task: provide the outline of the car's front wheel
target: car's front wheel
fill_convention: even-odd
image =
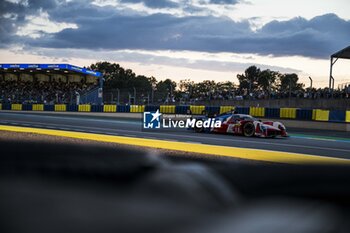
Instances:
[[[255,132],[255,128],[253,123],[251,122],[247,122],[243,127],[243,132],[244,136],[249,137],[250,137],[254,136]]]
[[[195,126],[194,129],[195,132],[198,133],[204,132],[204,128],[203,127],[199,127]]]

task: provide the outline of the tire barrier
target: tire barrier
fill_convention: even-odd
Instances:
[[[33,104],[32,107],[32,109],[30,110],[35,111],[44,111],[44,105],[42,104]]]
[[[67,106],[64,104],[55,104],[54,107],[54,111],[67,111]]]
[[[162,113],[171,114],[175,114],[175,107],[177,106],[173,105],[161,105],[159,108],[160,112]]]
[[[187,113],[190,109],[190,107],[188,106],[176,106],[175,109],[176,114],[187,114]]]
[[[278,108],[265,108],[265,117],[270,118],[280,118],[280,109]]]
[[[315,109],[314,112],[315,115],[314,116],[316,121],[328,121],[329,119],[329,110],[327,110]]]
[[[103,112],[104,107],[103,109],[104,106],[100,105],[91,105],[91,112]]]
[[[311,109],[297,109],[297,112],[296,119],[301,120],[312,120],[313,118],[313,110]]]
[[[275,108],[253,107],[216,106],[205,106],[203,105],[199,106],[193,105],[189,106],[161,105],[94,105],[87,104],[81,105],[75,105],[57,104],[53,105],[47,104],[16,104],[0,103],[0,110],[29,111],[53,111],[62,112],[66,111],[75,112],[110,112],[141,113],[145,111],[156,111],[159,109],[161,113],[170,114],[188,114],[199,115],[206,114],[210,115],[235,111],[240,114],[249,114],[256,117],[289,119],[313,121],[324,121],[344,123],[345,122],[350,123],[350,110],[345,111],[339,110],[306,109],[292,108]]]
[[[22,109],[20,110],[27,111],[32,111],[32,109],[33,105],[31,104],[22,104]]]
[[[345,111],[336,110],[332,110],[330,111],[329,112],[329,121],[334,122],[345,122],[345,119],[346,115]]]
[[[144,112],[145,106],[143,105],[130,105],[130,112],[133,113],[140,113]]]
[[[205,107],[204,105],[200,106],[190,105],[190,109],[192,114],[195,115],[200,115],[204,113],[205,111]]]
[[[130,106],[118,105],[117,108],[117,112],[130,112]]]
[[[250,107],[249,112],[250,115],[256,117],[264,117],[265,115],[265,108],[263,107]]]
[[[148,112],[154,112],[158,110],[159,108],[160,110],[160,106],[150,105],[146,105],[145,107],[145,111]],[[175,109],[175,107],[173,108]],[[174,111],[175,114],[175,110]]]
[[[103,112],[117,112],[117,106],[115,105],[104,105],[103,108]]]
[[[91,112],[91,105],[87,104],[83,104],[85,105],[79,105],[78,107],[78,111],[81,112]]]
[[[296,117],[297,113],[296,115],[297,109],[295,108],[280,108],[280,118],[296,119]]]
[[[22,109],[22,104],[11,104],[11,110],[21,111]]]
[[[209,115],[210,116],[212,116],[220,114],[220,107],[212,106],[208,106],[206,107],[205,108],[205,113]]]
[[[66,111],[73,112],[79,111],[78,110],[78,105],[69,105],[66,107]]]
[[[236,109],[236,113],[237,112],[240,114],[249,114],[250,110],[250,108],[248,107],[236,107],[235,111]]]
[[[54,105],[44,105],[44,111],[54,111],[55,109]]]
[[[220,106],[220,112],[218,113],[222,114],[223,113],[230,112],[234,111],[235,107],[233,106]]]

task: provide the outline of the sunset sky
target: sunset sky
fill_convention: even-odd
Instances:
[[[182,79],[190,79],[194,81],[211,80],[222,81],[229,80],[237,83],[236,75],[243,72],[249,65],[255,65],[263,69],[267,68],[285,73],[296,72],[304,83],[309,86],[308,76],[314,79],[314,86],[323,87],[328,85],[329,71],[329,58],[332,53],[350,45],[350,2],[346,0],[322,0],[316,1],[294,0],[187,0],[174,1],[166,0],[0,0],[0,63],[69,63],[81,66],[87,66],[98,61],[117,62],[125,68],[130,68],[139,74],[155,77],[159,80],[169,78],[178,81]],[[336,85],[350,81],[350,60],[339,60],[334,67],[334,76]]]

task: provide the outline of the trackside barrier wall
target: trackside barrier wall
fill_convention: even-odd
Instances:
[[[66,107],[66,111],[74,112],[78,111],[78,105],[69,105]]]
[[[79,105],[78,107],[78,111],[81,112],[91,112],[91,105],[87,104],[83,104],[85,105]]]
[[[159,108],[160,110],[160,106],[152,105],[146,105],[145,107],[145,111],[148,112],[154,112],[158,110]]]
[[[54,111],[66,111],[67,110],[67,106],[64,104],[55,104],[54,107]]]
[[[350,123],[350,110],[345,111],[337,110],[306,109],[288,108],[274,108],[252,107],[244,107],[224,106],[198,106],[194,105],[188,106],[162,105],[161,106],[155,105],[92,105],[88,104],[78,105],[57,104],[53,105],[35,104],[16,104],[0,103],[0,110],[31,111],[63,111],[96,112],[127,112],[140,113],[146,111],[155,111],[159,109],[161,113],[176,114],[187,114],[189,109],[195,115],[200,115],[206,113],[225,113],[234,110],[241,114],[249,114],[256,117],[275,118],[281,118],[301,120],[329,121],[332,122],[345,122]]]
[[[250,107],[249,114],[256,117],[264,117],[265,115],[265,108],[263,107]]]
[[[175,109],[176,114],[187,114],[187,111],[191,108],[188,106],[176,106]]]
[[[22,109],[22,104],[11,104],[11,110],[16,110],[21,111]]]
[[[197,115],[203,114],[204,110],[205,110],[205,106],[200,106],[190,105],[190,109],[192,113],[192,114]]]
[[[206,113],[211,115],[214,114],[219,114],[220,110],[220,107],[212,106],[206,106],[205,109]]]
[[[103,106],[101,105],[91,105],[91,112],[103,112]]]
[[[311,109],[297,109],[297,114],[296,119],[299,120],[312,120],[313,118],[313,110]]]
[[[144,112],[145,106],[143,105],[130,105],[130,112],[133,113],[140,113]]]
[[[32,104],[22,104],[22,110],[27,111],[32,111]]]
[[[117,110],[117,106],[115,105],[104,105],[103,108],[103,112],[116,112]]]
[[[118,105],[117,108],[117,112],[130,112],[130,106],[128,105]]]
[[[314,110],[315,112],[315,120],[318,121],[328,121],[329,119],[329,111],[327,110],[323,110],[318,109]]]
[[[280,109],[278,108],[265,108],[265,117],[270,118],[280,118]]]
[[[296,108],[280,108],[280,118],[285,118],[294,119],[296,118],[296,114],[297,110]]]
[[[162,113],[175,114],[175,105],[161,105],[160,108],[160,112]]]
[[[44,105],[44,111],[54,111],[55,110],[55,106],[53,105]]]
[[[33,104],[32,107],[32,111],[44,111],[44,105],[42,104]]]
[[[340,110],[331,110],[329,113],[329,121],[338,122],[344,122],[345,120],[345,112]]]
[[[345,121],[349,123],[350,123],[350,111],[346,111],[346,117]]]
[[[220,113],[219,111],[220,114],[228,112],[231,112],[236,109],[235,108],[234,106],[220,106]]]
[[[250,108],[248,107],[236,107],[235,111],[236,110],[239,114],[249,114],[250,110]]]

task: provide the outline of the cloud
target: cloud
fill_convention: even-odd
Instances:
[[[219,5],[231,4],[231,5],[239,3],[239,1],[237,0],[209,0],[209,3],[214,4],[221,4]]]
[[[122,3],[142,3],[146,6],[150,8],[175,8],[179,6],[179,4],[172,1],[166,0],[121,0]]]
[[[289,68],[288,67],[274,66],[249,62],[224,61],[220,61],[210,57],[210,54],[202,54],[203,57],[194,60],[187,57],[172,57],[171,54],[167,55],[159,55],[146,53],[143,51],[128,51],[124,50],[112,51],[100,50],[93,53],[87,49],[62,49],[58,50],[54,49],[35,49],[27,48],[27,51],[30,51],[30,54],[45,57],[55,58],[62,57],[70,59],[78,59],[82,58],[90,60],[105,60],[118,62],[121,61],[125,62],[138,63],[141,65],[151,65],[155,64],[159,65],[179,67],[184,67],[193,69],[224,72],[240,72],[250,66],[255,65],[263,69],[267,69],[279,71],[283,73],[297,73],[301,72],[300,70]]]
[[[19,43],[34,47],[55,48],[89,49],[93,50],[106,49],[116,50],[125,49],[156,50],[183,50],[211,52],[253,53],[262,55],[285,56],[292,56],[296,55],[317,58],[326,58],[334,52],[348,45],[350,38],[350,21],[344,20],[333,14],[322,15],[309,20],[299,17],[284,21],[271,21],[258,30],[252,30],[248,20],[234,21],[227,17],[203,16],[185,16],[181,17],[168,14],[144,14],[134,11],[90,4],[88,0],[54,1],[28,0],[28,5],[10,3],[6,1],[4,13],[18,15],[17,19],[1,17],[0,33],[0,42],[8,44]],[[39,39],[15,35],[18,27],[26,24],[25,16],[34,13],[38,8],[47,12],[52,22],[74,24],[77,28],[69,28],[53,33],[41,33]],[[150,7],[174,7],[175,2],[167,0],[158,1],[154,0],[143,2]],[[211,0],[211,2],[219,4],[228,3],[234,4],[238,1],[220,0]],[[140,0],[121,0],[125,2],[141,2]]]

